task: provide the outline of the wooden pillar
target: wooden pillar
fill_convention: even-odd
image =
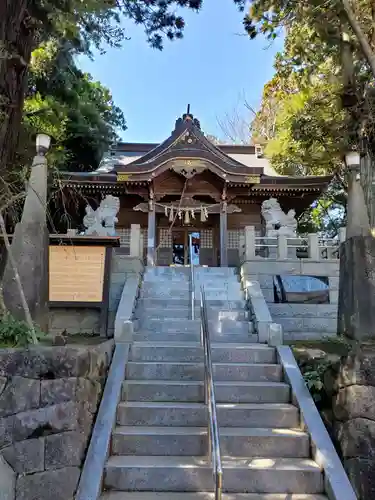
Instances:
[[[148,229],[147,252],[147,266],[156,266],[155,258],[156,222],[156,216],[155,205],[153,197],[153,193],[154,192],[150,191],[149,207],[148,216]]]
[[[227,202],[224,200],[222,203],[220,214],[220,267],[228,267],[228,248],[227,242],[228,242],[227,219]]]

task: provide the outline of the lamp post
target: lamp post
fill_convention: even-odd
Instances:
[[[46,332],[48,328],[48,246],[49,240],[46,219],[47,189],[47,160],[46,155],[50,147],[51,139],[48,135],[41,133],[36,136],[36,154],[33,161],[24,204],[21,220],[16,226],[13,237],[11,247],[12,259],[7,259],[3,280],[4,301],[7,308],[15,318],[28,321],[28,316]]]
[[[345,153],[345,165],[347,169],[348,186],[347,209],[347,218],[346,239],[356,236],[368,236],[370,233],[370,229],[369,218],[365,201],[365,199],[360,179],[360,171],[361,157],[359,152],[355,150],[352,150]]]
[[[51,138],[50,136],[46,134],[41,133],[36,135],[36,148],[37,156],[45,156],[49,149],[50,148]]]

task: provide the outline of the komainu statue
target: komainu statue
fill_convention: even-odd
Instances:
[[[83,223],[86,229],[85,235],[108,236],[116,236],[115,225],[118,220],[117,216],[120,206],[119,198],[115,197],[111,195],[107,195],[101,202],[99,207],[95,210],[89,205],[86,206],[86,214],[83,219]]]
[[[261,212],[266,224],[266,236],[270,237],[274,237],[281,233],[289,237],[296,237],[297,227],[297,222],[295,216],[295,210],[289,210],[287,214],[283,212],[277,199],[271,198],[262,202]]]

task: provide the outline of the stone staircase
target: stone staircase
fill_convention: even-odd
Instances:
[[[203,350],[200,344],[199,293],[196,302],[196,320],[190,320],[190,277],[188,268],[156,268],[147,268],[136,313],[137,328],[131,348],[122,393],[122,400],[118,405],[117,424],[113,431],[110,456],[105,469],[102,500],[145,500],[160,499],[173,500],[214,499],[212,469],[207,457],[208,446],[207,433],[208,417],[203,395]],[[323,474],[315,462],[310,459],[310,438],[300,427],[299,411],[291,402],[290,387],[283,381],[282,368],[277,362],[275,349],[258,343],[251,331],[239,282],[233,270],[228,268],[197,268],[196,273],[196,291],[205,286],[211,342],[218,418],[223,468],[224,500],[324,500]]]

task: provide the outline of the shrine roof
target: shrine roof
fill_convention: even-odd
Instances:
[[[177,163],[179,171],[193,169],[208,169],[228,185],[252,186],[256,189],[274,189],[290,187],[295,189],[320,191],[325,190],[333,176],[313,176],[295,177],[278,175],[263,156],[262,147],[255,145],[222,145],[214,144],[201,130],[199,121],[190,112],[190,108],[181,118],[176,120],[175,127],[170,136],[160,144],[153,144],[119,143],[114,150],[104,157],[97,171],[86,173],[72,173],[66,172],[62,174],[63,182],[76,184],[139,183],[148,183],[152,181],[168,168],[174,168]]]

